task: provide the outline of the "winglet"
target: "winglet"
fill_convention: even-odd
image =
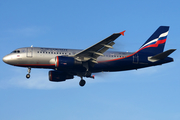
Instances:
[[[119,33],[124,36],[124,32],[126,31],[122,31],[122,32]]]

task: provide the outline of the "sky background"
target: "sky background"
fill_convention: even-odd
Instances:
[[[27,68],[14,67],[6,64],[0,61],[0,120],[61,120],[180,120],[180,54],[179,50],[180,42],[179,38],[180,28],[180,0],[171,1],[167,0],[92,0],[88,1],[82,0],[33,0],[29,1],[21,0],[0,0],[0,58],[18,48],[31,46],[38,47],[71,48],[80,49],[84,49],[96,43],[114,33],[126,30],[125,36],[120,36],[117,40],[113,50],[118,51],[126,51],[133,52],[139,49],[140,47],[160,25],[171,26],[165,48],[165,50],[176,48],[177,50],[169,56],[174,58],[174,62],[159,66],[129,71],[109,73],[104,73],[97,75],[94,80],[86,78],[86,84],[83,88],[79,86],[79,76],[71,80],[65,82],[55,83],[48,81],[48,70],[40,69],[32,69],[31,78],[27,80],[25,76],[27,73]]]

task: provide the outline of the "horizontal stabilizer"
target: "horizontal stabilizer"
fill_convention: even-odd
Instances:
[[[177,49],[172,49],[168,50],[159,54],[156,55],[150,58],[151,59],[157,60],[164,59],[170,55],[170,54],[176,50]]]

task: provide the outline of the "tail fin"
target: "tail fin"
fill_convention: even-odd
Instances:
[[[169,30],[169,26],[160,26],[151,36],[141,47],[138,51],[140,53],[148,53],[152,55],[155,55],[163,52],[165,44]]]

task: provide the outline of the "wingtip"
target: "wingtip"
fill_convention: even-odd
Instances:
[[[121,32],[119,33],[124,36],[125,30]]]

